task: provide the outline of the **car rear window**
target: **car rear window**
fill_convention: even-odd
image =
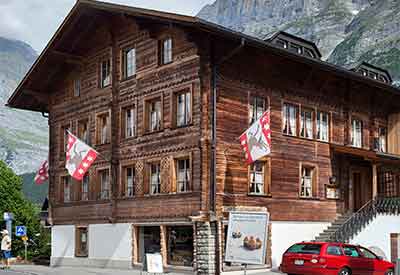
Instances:
[[[296,244],[292,246],[287,250],[287,253],[293,253],[310,254],[318,254],[319,256],[321,249],[321,245],[319,244]]]

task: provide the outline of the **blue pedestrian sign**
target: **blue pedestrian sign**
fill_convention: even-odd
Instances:
[[[16,226],[16,236],[19,237],[26,236],[27,234],[26,226]]]

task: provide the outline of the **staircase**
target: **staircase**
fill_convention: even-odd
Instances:
[[[338,231],[343,224],[348,220],[349,220],[352,214],[352,213],[349,212],[338,216],[334,222],[326,229],[316,237],[314,241],[321,242],[325,242],[330,240],[332,235],[337,231]]]
[[[400,198],[377,198],[368,202],[361,209],[354,213],[347,213],[338,217],[330,226],[316,237],[314,241],[326,241],[343,242],[347,242],[351,239],[362,230],[379,214],[383,214],[400,215]]]

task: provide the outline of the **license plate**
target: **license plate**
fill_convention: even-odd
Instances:
[[[295,260],[294,263],[296,265],[304,265],[304,260]]]

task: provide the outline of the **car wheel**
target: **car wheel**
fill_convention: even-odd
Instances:
[[[389,270],[385,272],[385,275],[394,275],[394,271],[393,270]]]
[[[339,271],[338,275],[351,275],[351,270],[347,268],[343,268]]]

